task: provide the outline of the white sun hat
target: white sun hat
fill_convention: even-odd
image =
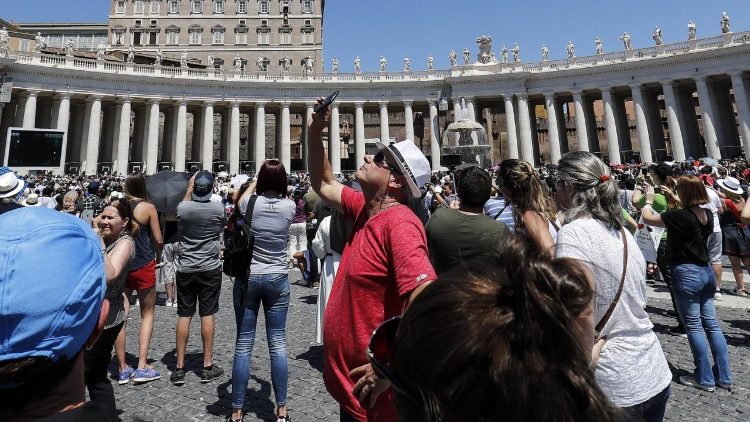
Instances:
[[[380,142],[376,143],[377,147],[389,158],[389,163],[394,163],[405,177],[411,193],[412,197],[417,198],[421,197],[420,187],[424,186],[430,179],[431,173],[430,164],[420,149],[413,141],[408,139],[401,142],[386,145]]]

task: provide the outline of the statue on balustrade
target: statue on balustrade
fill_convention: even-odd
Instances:
[[[303,73],[306,75],[312,74],[314,71],[314,65],[315,61],[313,57],[308,57],[303,60]]]
[[[520,47],[518,43],[515,43],[514,47],[512,50],[513,58],[514,62],[518,63],[519,62],[521,61],[520,54]]]
[[[163,53],[161,49],[157,49],[155,59],[155,65],[161,66],[163,59]]]
[[[339,69],[339,61],[337,57],[334,57],[332,60],[332,73],[337,74]]]
[[[209,53],[207,58],[208,68],[213,69],[215,69],[215,60],[214,56],[210,53]]]
[[[74,55],[75,44],[72,39],[68,39],[65,43],[65,55],[69,57],[73,57]]]
[[[663,45],[662,33],[662,29],[658,26],[656,26],[653,33],[652,37],[655,42],[657,46]]]
[[[575,58],[575,47],[572,41],[569,41],[567,45],[566,52],[567,50],[568,59],[572,59]]]
[[[257,70],[260,72],[266,72],[267,70],[267,66],[268,62],[266,58],[262,56],[257,58],[256,63]]]
[[[728,12],[723,12],[721,20],[721,29],[723,34],[726,34],[731,32],[731,28],[730,23],[731,25],[731,20],[727,13]]]
[[[695,24],[691,19],[688,24],[688,30],[689,34],[688,35],[688,40],[696,40],[697,38],[697,28]]]
[[[6,57],[9,49],[8,44],[9,46],[9,35],[6,27],[4,25],[0,31],[0,53],[4,57]]]
[[[427,67],[428,71],[430,71],[434,70],[434,59],[432,55],[433,54],[428,54],[427,61]]]
[[[465,48],[463,52],[463,55],[464,65],[467,65],[471,63],[471,54],[468,48]]]
[[[284,56],[280,61],[280,62],[282,73],[288,73],[291,69],[291,65],[292,63],[291,59],[286,56]]]
[[[478,61],[483,64],[487,64],[493,62],[492,47],[492,37],[488,36],[483,36],[476,39],[476,42],[479,48]]]
[[[97,47],[97,60],[104,60],[105,57],[106,47],[104,43],[100,42]]]
[[[380,72],[386,72],[387,70],[387,59],[383,56],[381,56],[380,59],[379,63],[380,65]]]
[[[186,68],[188,67],[187,62],[188,53],[185,51],[184,51],[181,53],[180,62],[182,68]]]
[[[410,59],[409,57],[405,57],[404,60],[404,66],[403,71],[406,72],[410,72],[410,63],[411,65]]]
[[[596,53],[598,55],[603,55],[604,53],[603,45],[603,41],[598,35],[595,39]]]
[[[237,72],[242,72],[243,70],[243,63],[242,59],[238,56],[236,56],[233,61],[234,70]]]
[[[624,32],[624,33],[620,38],[623,42],[626,50],[633,50],[631,37],[628,32]]]
[[[547,61],[549,60],[549,50],[545,43],[544,45],[543,43],[541,50],[542,56],[542,60],[546,62]]]
[[[128,53],[126,61],[128,63],[132,63],[134,62],[134,58],[135,52],[133,47],[132,46],[128,48]]]
[[[453,67],[457,66],[457,55],[455,51],[456,50],[451,50],[451,51],[449,54],[449,58],[451,67]]]
[[[46,50],[47,46],[48,46],[46,41],[44,37],[42,37],[41,33],[39,32],[38,31],[35,37],[35,52],[40,53]]]
[[[509,59],[509,51],[508,49],[504,44],[503,47],[501,51],[502,63],[508,63]]]
[[[357,56],[354,61],[354,69],[355,73],[361,73],[361,61],[359,56]]]

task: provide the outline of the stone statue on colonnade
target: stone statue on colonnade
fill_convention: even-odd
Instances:
[[[241,72],[243,69],[242,70],[243,64],[242,59],[238,56],[236,56],[233,61],[233,66],[235,71],[237,72]]]
[[[6,27],[2,27],[2,29],[0,29],[0,53],[4,57],[6,57],[8,52],[9,39],[9,35]]]
[[[603,45],[603,41],[598,35],[595,39],[596,53],[598,55],[603,55],[604,53]]]
[[[406,72],[410,72],[410,66],[411,62],[409,57],[405,57],[404,60],[404,66],[403,71]]]
[[[434,59],[431,53],[429,53],[427,59],[427,67],[428,71],[432,71],[434,68]]]
[[[288,73],[291,69],[291,65],[292,63],[290,58],[286,56],[285,56],[280,60],[280,64],[282,69],[282,73]]]
[[[186,68],[188,67],[187,62],[187,58],[188,56],[187,51],[183,51],[181,54],[180,59],[180,63],[182,68]]]
[[[572,59],[575,58],[575,47],[572,41],[569,41],[567,45],[566,51],[568,56],[568,59]]]
[[[457,55],[455,51],[456,50],[451,50],[451,51],[449,54],[449,58],[451,67],[453,67],[457,66]]]
[[[361,73],[361,61],[359,56],[357,56],[354,61],[354,69],[355,73]]]
[[[630,35],[628,32],[624,32],[624,33],[620,38],[623,42],[626,50],[631,50],[633,49],[632,44],[632,40]]]
[[[303,73],[306,75],[313,73],[314,69],[314,65],[315,61],[314,58],[310,57],[306,57],[303,61]]]
[[[478,61],[483,64],[487,64],[493,62],[492,47],[492,37],[488,36],[482,36],[478,38],[477,37],[476,42],[479,48]]]
[[[720,23],[721,23],[721,29],[723,34],[726,34],[731,32],[731,19],[728,15],[724,10]]]
[[[104,44],[105,43],[100,42],[97,47],[97,60],[104,60],[105,56],[106,48]]]
[[[260,72],[266,72],[267,70],[267,62],[265,57],[261,56],[257,58],[256,63],[257,70]]]
[[[695,24],[691,19],[688,24],[688,30],[689,34],[688,35],[688,40],[696,40],[697,38],[697,28]]]
[[[655,42],[657,46],[663,45],[662,33],[662,29],[658,26],[656,26],[653,33],[652,37]]]
[[[128,52],[126,60],[127,63],[133,63],[134,61],[134,56],[135,52],[133,47],[132,46],[128,48]]]
[[[380,56],[379,64],[380,66],[380,72],[386,72],[387,70],[387,60],[384,56]]]
[[[334,57],[332,60],[332,73],[337,74],[339,69],[339,62],[338,58]]]
[[[215,69],[215,60],[214,56],[210,53],[209,53],[207,58],[208,66],[209,68],[214,69]]]
[[[467,65],[471,63],[471,54],[468,48],[465,48],[463,52],[463,55],[464,65]]]
[[[163,52],[161,49],[157,49],[155,59],[155,65],[161,65],[163,60]]]
[[[508,63],[509,59],[509,51],[508,49],[504,44],[503,47],[501,51],[502,63]]]
[[[542,56],[542,60],[546,62],[547,61],[549,60],[549,50],[545,43],[542,47],[541,50]]]
[[[41,33],[39,32],[38,31],[35,37],[35,52],[40,53],[46,49],[48,45],[44,37],[42,37]]]
[[[517,63],[521,61],[520,54],[520,47],[518,43],[516,42],[512,51],[514,63],[515,61]]]

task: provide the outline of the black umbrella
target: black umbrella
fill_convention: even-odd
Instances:
[[[188,187],[188,183],[191,177],[191,174],[183,172],[163,171],[158,174],[146,177],[146,182],[149,199],[156,207],[157,211],[167,213],[174,212],[179,204],[183,199]]]

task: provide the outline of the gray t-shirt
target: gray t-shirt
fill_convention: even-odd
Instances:
[[[226,217],[224,208],[220,203],[212,202],[182,201],[177,208],[178,230],[179,237],[178,248],[175,264],[178,272],[193,273],[213,270],[221,266],[220,253],[220,236],[226,224]]]
[[[253,256],[250,269],[251,274],[276,274],[288,272],[286,252],[289,228],[297,208],[292,200],[276,197],[261,196],[257,198],[253,212],[252,221],[252,232],[255,238]],[[239,205],[242,215],[246,214],[249,198],[241,201]]]

